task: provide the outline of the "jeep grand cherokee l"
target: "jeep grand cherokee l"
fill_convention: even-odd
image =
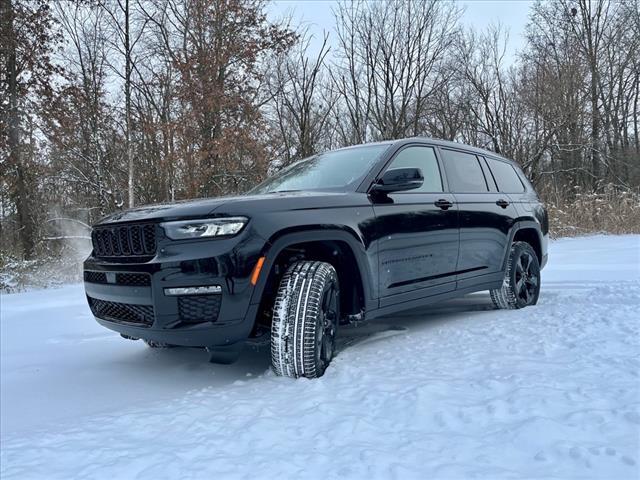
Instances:
[[[281,376],[320,377],[333,357],[337,325],[356,319],[369,319],[488,289],[496,308],[514,309],[536,304],[540,289],[540,271],[547,261],[548,222],[546,210],[518,165],[493,153],[456,143],[417,138],[355,146],[319,154],[293,164],[244,195],[142,207],[116,213],[98,222],[92,230],[93,251],[84,264],[85,290],[95,320],[128,339],[143,339],[151,346],[207,347],[213,361],[232,362],[246,341],[270,341],[273,370]]]

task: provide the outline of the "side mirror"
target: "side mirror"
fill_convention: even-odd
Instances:
[[[387,170],[384,174],[372,187],[372,191],[377,192],[386,193],[416,189],[422,186],[424,182],[424,178],[420,169],[418,168],[400,168]]]

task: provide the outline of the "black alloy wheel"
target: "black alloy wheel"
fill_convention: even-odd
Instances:
[[[539,281],[540,271],[536,264],[534,266],[533,255],[524,249],[518,258],[516,263],[515,280],[516,293],[518,298],[524,302],[524,306],[530,305],[537,296],[537,294],[539,287]]]
[[[323,294],[321,305],[321,312],[317,319],[316,334],[316,347],[317,363],[319,370],[323,373],[333,357],[335,349],[335,341],[338,322],[338,307],[337,303],[338,299],[336,284],[332,282],[326,285]]]
[[[500,309],[517,309],[536,304],[539,298],[541,282],[539,261],[535,252],[529,243],[517,241],[512,244],[503,282],[499,289],[495,289],[490,291],[491,298],[495,306]]]

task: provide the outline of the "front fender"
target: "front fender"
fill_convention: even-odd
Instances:
[[[274,234],[268,241],[262,254],[265,258],[259,279],[255,287],[251,300],[251,305],[260,303],[269,275],[279,254],[286,248],[292,245],[300,243],[324,241],[337,241],[346,243],[351,250],[357,263],[362,281],[366,310],[377,309],[377,298],[374,287],[372,268],[368,259],[365,245],[356,232],[347,227],[340,229],[332,228],[302,229],[302,227],[293,227]]]

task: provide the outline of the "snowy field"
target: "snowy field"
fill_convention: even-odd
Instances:
[[[543,288],[538,306],[519,311],[493,311],[485,292],[421,312],[413,312],[341,331],[340,352],[323,378],[314,381],[277,378],[269,370],[268,349],[250,351],[233,366],[208,365],[205,352],[186,349],[151,351],[141,342],[127,341],[97,325],[90,315],[81,286],[1,296],[1,479],[159,478],[295,478],[418,479],[587,478],[619,480],[640,479],[640,236],[601,236],[552,242],[549,265],[543,272]]]

